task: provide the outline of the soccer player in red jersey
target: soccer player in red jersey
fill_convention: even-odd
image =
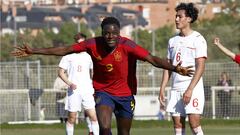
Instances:
[[[57,55],[62,56],[70,53],[86,51],[92,58],[93,64],[94,75],[93,76],[93,85],[95,90],[96,102],[96,108],[98,120],[100,128],[100,135],[107,135],[111,134],[111,123],[112,113],[114,113],[116,117],[117,125],[118,135],[129,135],[132,122],[134,108],[135,106],[135,101],[133,96],[137,91],[131,88],[136,88],[136,80],[135,76],[136,64],[136,60],[146,61],[150,63],[156,67],[165,69],[176,72],[182,75],[188,76],[192,76],[194,71],[192,70],[192,66],[182,67],[179,63],[176,67],[172,65],[167,61],[156,56],[152,56],[147,50],[138,45],[133,41],[124,37],[120,37],[120,23],[116,18],[112,17],[106,17],[102,22],[101,26],[102,30],[102,36],[89,39],[79,43],[74,44],[71,46],[58,47],[46,48],[31,48],[25,44],[23,47],[17,47],[16,50],[11,52],[12,56],[21,57],[28,56],[32,54],[51,55]],[[135,83],[132,87],[128,84],[132,81],[128,79],[132,79]],[[134,69],[129,71],[129,68],[133,68]]]
[[[213,41],[214,45],[215,45],[226,55],[232,59],[234,61],[240,65],[240,54],[236,54],[231,51],[223,46],[221,43],[219,38],[214,38],[214,43]],[[239,45],[239,50],[240,48],[240,43]]]

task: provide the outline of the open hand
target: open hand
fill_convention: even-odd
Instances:
[[[25,44],[26,45],[20,46],[15,47],[15,50],[11,52],[11,55],[17,57],[26,57],[31,55],[32,54],[32,50],[29,46]]]
[[[180,75],[187,76],[191,77],[194,73],[194,70],[191,69],[193,66],[182,67],[181,65],[182,63],[181,62],[177,64],[179,65],[176,66],[176,72],[180,74]]]

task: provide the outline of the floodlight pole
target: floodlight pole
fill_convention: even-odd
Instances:
[[[14,27],[14,47],[18,46],[17,45],[17,23],[16,19],[17,13],[17,7],[14,5],[12,8],[12,12]],[[14,76],[17,76],[18,73],[17,68],[17,60],[15,56],[14,59],[14,64],[15,70],[14,68],[15,72]],[[17,88],[18,82],[18,81],[17,77],[14,77],[14,79],[13,88]]]
[[[81,19],[82,18],[78,17],[77,29],[78,33],[81,32]]]

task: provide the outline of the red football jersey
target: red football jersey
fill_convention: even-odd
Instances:
[[[104,91],[112,95],[117,96],[128,96],[136,94],[137,83],[136,76],[136,59],[145,61],[145,57],[149,55],[149,52],[145,49],[141,47],[131,40],[124,37],[119,37],[117,46],[111,53],[107,53],[103,48],[105,42],[103,37],[97,37],[95,38],[89,39],[80,43],[75,44],[72,46],[75,52],[79,52],[84,51],[88,52],[92,58],[94,74],[93,75],[93,84],[95,91]]]
[[[130,56],[129,58],[128,73],[128,85],[132,92],[132,94],[136,95],[137,93],[137,82],[136,71],[137,65],[136,67],[137,62],[137,58],[136,60],[135,58]]]
[[[238,54],[237,56],[236,54],[234,61],[239,64],[240,64],[240,54]]]

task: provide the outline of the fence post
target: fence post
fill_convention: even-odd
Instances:
[[[212,116],[213,114],[212,118],[215,119],[216,119],[216,111],[215,104],[216,106],[215,101],[215,90],[212,86],[211,88],[212,94],[211,98],[212,96]]]
[[[27,86],[28,90],[30,87],[29,76],[30,76],[29,65],[29,61],[27,61],[26,64],[27,73],[26,78],[27,76],[26,82],[27,80],[26,84],[27,82]]]
[[[40,73],[41,66],[40,68],[41,64],[40,66],[40,60],[38,60],[37,63],[38,67],[37,65],[38,69],[37,68],[38,79],[38,89],[41,89],[41,71]],[[38,100],[38,120],[40,120],[41,116],[40,117],[41,105],[41,95]]]
[[[27,102],[27,107],[28,105],[27,109],[28,113],[28,117],[27,117],[29,122],[30,120],[31,122],[31,106],[29,93],[28,91],[27,93],[27,99],[28,97]],[[29,91],[29,89],[27,90]]]

